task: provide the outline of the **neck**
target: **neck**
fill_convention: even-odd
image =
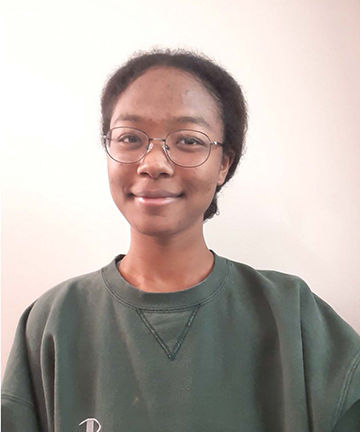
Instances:
[[[208,276],[213,266],[213,256],[207,247],[204,238],[201,225],[201,229],[195,229],[177,234],[176,238],[161,238],[154,236],[148,236],[140,233],[134,230],[131,231],[131,241],[129,250],[127,254],[119,263],[119,270],[123,277],[132,285],[144,291],[155,292],[172,292],[186,289],[197,284]]]

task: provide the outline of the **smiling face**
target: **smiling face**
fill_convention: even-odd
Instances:
[[[121,164],[108,157],[108,171],[111,194],[116,205],[134,230],[145,235],[156,236],[170,236],[186,230],[191,230],[197,227],[202,230],[203,216],[212,201],[217,185],[223,184],[229,168],[230,162],[228,157],[224,155],[221,147],[212,145],[210,156],[204,164],[193,168],[186,168],[175,165],[166,156],[162,148],[162,142],[154,139],[152,148],[141,161],[131,164]],[[212,141],[223,141],[223,126],[218,105],[215,99],[203,85],[189,73],[176,68],[161,66],[149,69],[132,83],[127,88],[119,97],[113,111],[110,128],[122,126],[137,128],[146,132],[150,137],[165,138],[169,132],[179,129],[193,129],[203,132],[209,136]]]

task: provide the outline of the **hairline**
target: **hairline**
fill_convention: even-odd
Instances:
[[[222,140],[224,139],[225,129],[224,109],[222,101],[215,91],[210,82],[202,78],[195,72],[186,68],[178,66],[163,64],[159,63],[159,64],[152,65],[143,70],[140,74],[133,77],[122,91],[116,95],[111,105],[111,109],[109,113],[109,122],[108,129],[110,128],[111,120],[114,113],[115,107],[120,97],[126,90],[132,84],[139,78],[143,75],[150,70],[155,69],[176,69],[184,74],[189,75],[193,78],[207,91],[214,101],[216,112],[219,118],[222,123]],[[108,133],[105,130],[104,133]]]

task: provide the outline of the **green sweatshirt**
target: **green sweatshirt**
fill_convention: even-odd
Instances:
[[[213,253],[215,258],[213,270],[204,281],[189,289],[173,293],[150,293],[139,290],[125,281],[117,269],[117,262],[125,255],[120,255],[101,270],[69,280],[48,291],[26,310],[20,321],[3,382],[3,432],[32,432],[45,431],[68,432],[145,432],[186,432],[190,431],[223,432],[237,431],[248,432],[360,432],[360,336],[348,325],[298,277],[274,271],[260,271],[217,255]]]

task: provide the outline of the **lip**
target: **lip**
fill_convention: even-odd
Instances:
[[[152,198],[156,199],[161,198],[177,198],[181,196],[183,194],[179,193],[176,193],[164,190],[152,190],[154,191],[148,190],[143,190],[145,191],[140,191],[135,193],[131,193],[131,195],[135,196],[137,198]]]
[[[154,207],[163,206],[172,203],[176,201],[184,195],[181,193],[176,193],[171,191],[158,189],[159,190],[155,190],[147,189],[146,190],[136,191],[130,193],[130,197],[132,197],[137,204],[148,207]]]
[[[172,203],[180,198],[180,196],[175,196],[155,197],[151,197],[135,196],[134,198],[137,203],[148,206],[160,206]]]

